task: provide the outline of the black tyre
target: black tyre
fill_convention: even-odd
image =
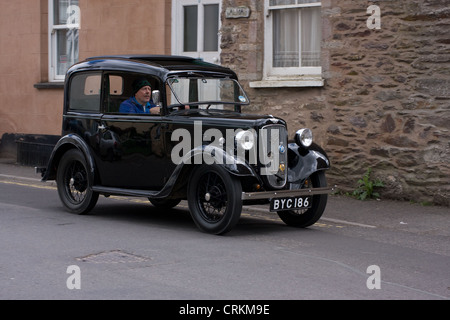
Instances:
[[[217,165],[205,165],[198,168],[193,172],[188,185],[188,200],[190,212],[193,219],[198,228],[205,232],[213,234],[223,234],[230,231],[238,222],[242,211],[242,186],[237,178],[231,175],[223,168]]]
[[[77,149],[72,149],[63,155],[58,168],[57,175],[57,187],[59,196],[62,203],[69,212],[77,214],[86,214],[96,205],[99,195],[98,193],[92,191],[92,183],[84,155]]]
[[[176,207],[181,201],[181,199],[153,199],[149,198],[149,200],[152,204],[154,206],[158,208],[165,209],[170,209]]]
[[[310,226],[317,222],[321,217],[325,209],[327,202],[328,194],[322,194],[318,195],[314,195],[312,198],[312,207],[308,209],[301,210],[277,211],[279,216],[283,222],[290,226],[301,228],[305,228]],[[313,174],[308,180],[308,185],[317,188],[322,187],[326,187],[327,185],[325,174],[322,170]]]

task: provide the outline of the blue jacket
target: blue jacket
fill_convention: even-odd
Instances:
[[[143,105],[139,104],[134,96],[121,103],[120,107],[119,112],[124,113],[139,113],[141,114],[146,113],[150,113],[150,109],[154,107],[156,107],[156,105],[152,103],[152,101],[148,102],[146,106],[146,112],[144,112]]]

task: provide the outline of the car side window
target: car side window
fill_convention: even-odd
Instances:
[[[151,85],[152,90],[160,90],[160,81],[156,77],[146,74],[124,73],[105,74],[106,93],[105,98],[105,108],[106,113],[120,113],[120,105],[125,101],[133,97],[135,93],[133,87],[133,83],[138,79],[144,78],[148,80]]]
[[[69,110],[74,110],[88,112],[100,112],[101,86],[101,81],[102,77],[101,73],[86,73],[74,76],[71,80],[69,96]]]

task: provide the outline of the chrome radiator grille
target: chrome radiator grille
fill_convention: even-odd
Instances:
[[[287,140],[287,131],[285,126],[273,124],[265,126],[261,129],[259,137],[260,151],[261,176],[267,187],[275,189],[282,189],[286,185],[287,179],[287,171],[288,167],[287,160],[288,145]]]

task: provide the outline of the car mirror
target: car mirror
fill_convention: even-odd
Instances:
[[[155,90],[153,91],[152,92],[152,98],[153,102],[155,105],[160,107],[161,101],[161,94],[159,90]]]

